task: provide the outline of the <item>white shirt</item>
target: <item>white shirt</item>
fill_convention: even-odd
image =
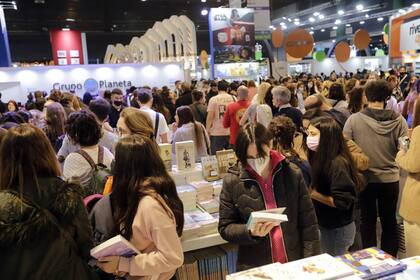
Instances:
[[[151,118],[154,129],[155,129],[156,117],[158,114],[159,118],[159,122],[157,132],[156,141],[158,144],[162,143],[161,138],[160,136],[169,132],[169,129],[165,118],[162,114],[155,111],[145,106],[143,106],[139,109],[149,114],[150,118]]]
[[[90,179],[90,173],[92,169],[90,165],[86,159],[81,155],[77,153],[73,152],[68,155],[65,160],[63,170],[63,175],[66,180],[76,181],[80,183],[81,185],[85,185]],[[88,148],[82,148],[92,159],[97,165],[98,161],[99,145]],[[108,149],[104,147],[103,160],[103,164],[109,168],[110,168],[114,157]]]

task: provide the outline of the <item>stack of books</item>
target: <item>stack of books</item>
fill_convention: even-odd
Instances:
[[[203,178],[208,181],[212,181],[217,180],[219,179],[218,170],[218,164],[216,156],[207,156],[201,158],[201,162],[203,175]]]
[[[202,236],[213,234],[218,232],[218,220],[208,213],[203,211],[200,209],[193,210],[195,211],[184,212],[184,229],[182,239],[185,240],[197,237]]]
[[[252,230],[255,226],[258,223],[265,222],[274,223],[278,225],[283,222],[287,222],[288,220],[288,216],[283,214],[285,208],[277,208],[275,209],[256,211],[252,212],[248,220],[247,224],[247,228],[248,230]]]
[[[167,143],[163,143],[165,144],[159,144],[160,152],[160,156],[165,165],[165,166],[168,171],[172,171],[172,145]]]
[[[215,199],[219,200],[220,194],[222,190],[223,182],[222,180],[218,180],[218,181],[213,182],[213,195]]]
[[[207,201],[213,199],[213,188],[212,183],[205,181],[194,181],[196,182],[191,182],[190,185],[191,185],[196,189],[197,193],[197,202]]]
[[[284,280],[324,280],[341,279],[348,276],[353,275],[352,269],[333,257],[327,254],[323,254],[316,256],[307,258],[291,262],[284,264],[276,263],[236,273],[227,276],[227,280],[263,279]]]
[[[195,188],[193,186],[189,185],[184,185],[180,186],[177,186],[177,192],[179,197],[183,203],[184,207],[184,211],[191,211],[196,209],[196,204],[197,192]]]
[[[381,250],[377,248],[373,247],[336,257],[337,259],[347,265],[353,270],[355,275],[363,279],[376,279],[387,276],[395,274],[403,271],[407,268],[407,264],[406,264]]]
[[[198,202],[198,205],[202,207],[205,211],[211,214],[218,213],[219,211],[219,202],[218,200],[213,198],[213,199]]]

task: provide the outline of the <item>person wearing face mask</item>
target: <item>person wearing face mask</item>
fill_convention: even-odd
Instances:
[[[121,112],[125,107],[123,103],[124,98],[123,93],[120,89],[113,89],[111,93],[111,107],[109,115],[109,123],[112,128],[116,128],[117,123]]]
[[[356,231],[356,227],[353,216],[357,193],[360,189],[362,185],[362,181],[359,175],[355,164],[342,134],[341,128],[336,121],[328,117],[321,117],[312,120],[308,130],[307,144],[308,148],[308,157],[312,172],[311,197],[313,201],[319,223],[321,234],[321,245],[323,252],[336,256],[344,254],[354,242]]]
[[[276,262],[284,263],[319,254],[320,250],[319,243],[319,231],[315,212],[303,177],[297,166],[288,162],[282,154],[271,149],[272,143],[270,134],[264,126],[258,123],[256,124],[247,124],[241,128],[236,141],[235,152],[239,161],[239,166],[238,170],[230,169],[228,174],[223,178],[223,186],[220,198],[219,232],[226,241],[239,245],[237,266],[239,271]],[[280,227],[270,223],[258,223],[254,230],[248,230],[246,225],[251,212],[275,208],[286,207],[285,213],[288,217],[288,222],[282,223]]]
[[[400,66],[399,71],[399,84],[398,82],[401,92],[405,92],[404,91],[409,83],[411,78],[409,72],[408,74],[407,70],[405,66]]]

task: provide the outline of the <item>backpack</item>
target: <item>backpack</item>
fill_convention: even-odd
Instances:
[[[104,148],[101,146],[99,146],[98,159],[98,164],[95,164],[94,160],[84,151],[82,150],[75,152],[79,154],[88,162],[92,169],[89,175],[90,180],[86,184],[81,186],[83,195],[84,198],[90,195],[97,194],[102,194],[107,180],[111,175],[110,169],[103,164],[103,160]]]

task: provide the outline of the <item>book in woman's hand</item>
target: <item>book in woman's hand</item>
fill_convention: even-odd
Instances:
[[[121,235],[118,235],[114,237],[91,249],[90,253],[93,258],[98,259],[109,256],[115,256],[130,257],[134,255],[140,254],[140,252],[127,240]]]

